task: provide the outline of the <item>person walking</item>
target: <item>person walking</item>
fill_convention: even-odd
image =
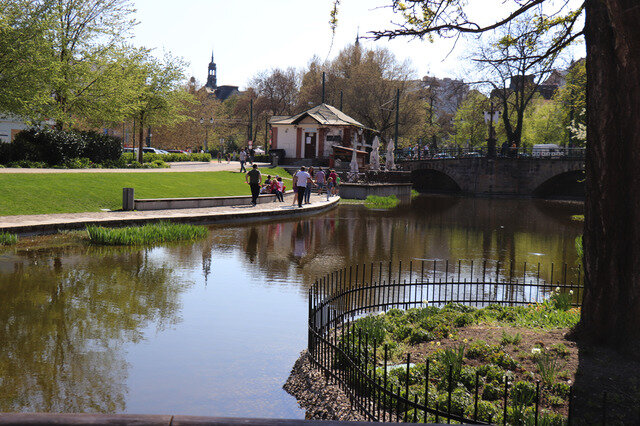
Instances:
[[[306,204],[310,204],[310,197],[313,185],[314,185],[314,171],[312,166],[310,166],[308,170],[308,174],[310,175],[310,179],[307,182],[307,184],[304,199],[304,203]]]
[[[247,171],[245,167],[245,163],[247,159],[247,156],[245,151],[244,150],[240,150],[239,156],[240,166],[241,166],[240,170],[241,174],[242,172],[246,173]]]
[[[260,188],[262,181],[262,177],[257,165],[255,163],[252,168],[245,176],[245,181],[250,185],[252,197],[252,206],[256,206],[258,197],[260,192]]]
[[[304,201],[305,194],[307,187],[308,183],[312,178],[306,170],[305,166],[302,166],[299,171],[295,174],[296,182],[296,191],[298,195],[298,207],[301,208]]]
[[[322,195],[321,194],[326,185],[325,184],[326,178],[325,173],[321,168],[316,172],[315,177],[315,182],[318,188],[318,195]]]

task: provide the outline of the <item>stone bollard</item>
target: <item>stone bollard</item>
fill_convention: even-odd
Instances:
[[[126,211],[130,211],[134,210],[134,188],[123,188],[123,210]]]

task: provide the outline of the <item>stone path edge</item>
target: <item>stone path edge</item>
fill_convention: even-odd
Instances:
[[[82,229],[89,225],[95,225],[108,227],[129,226],[136,226],[144,224],[165,221],[180,223],[217,224],[227,224],[253,222],[261,222],[273,220],[280,218],[301,217],[317,214],[335,208],[341,198],[336,197],[332,200],[318,205],[308,205],[301,208],[270,210],[262,210],[233,213],[210,212],[199,214],[181,214],[179,209],[172,215],[166,215],[155,217],[125,217],[114,219],[96,219],[25,225],[14,225],[0,227],[0,232],[7,232],[19,234],[48,234],[66,230],[73,230]]]

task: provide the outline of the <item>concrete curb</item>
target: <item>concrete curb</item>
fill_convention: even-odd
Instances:
[[[242,209],[247,211],[229,211],[229,207],[220,212],[220,208],[210,208],[182,210],[162,210],[139,212],[145,215],[141,216],[134,212],[108,212],[110,217],[100,218],[100,214],[90,214],[95,217],[83,217],[83,214],[76,214],[77,218],[61,216],[58,221],[54,214],[52,219],[39,223],[24,225],[18,223],[14,224],[1,224],[0,232],[8,232],[18,234],[44,234],[53,233],[64,230],[82,229],[89,225],[96,225],[108,227],[135,226],[162,221],[168,221],[180,223],[216,224],[223,223],[228,224],[232,223],[261,222],[293,217],[302,217],[317,214],[336,207],[340,199],[338,196],[329,201],[318,202],[298,208],[278,205],[274,208],[267,208],[254,210],[245,206],[235,206],[231,209]]]

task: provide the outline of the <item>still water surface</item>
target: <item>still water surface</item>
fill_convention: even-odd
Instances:
[[[295,360],[306,343],[307,289],[314,278],[348,265],[394,260],[440,259],[555,264],[577,262],[574,241],[582,226],[570,219],[581,209],[574,205],[532,200],[500,200],[441,197],[419,197],[411,206],[389,211],[372,211],[359,206],[343,206],[318,216],[296,220],[229,227],[212,227],[209,239],[200,242],[143,249],[102,248],[78,246],[0,252],[0,412],[109,412],[291,418],[305,418],[294,399],[281,389]]]

